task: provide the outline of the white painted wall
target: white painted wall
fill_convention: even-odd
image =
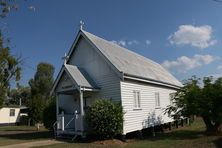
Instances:
[[[0,124],[4,124],[15,123],[19,122],[20,110],[20,108],[8,107],[4,107],[0,109]],[[15,109],[15,116],[10,116],[10,109]]]
[[[98,98],[104,98],[111,99],[115,101],[120,101],[121,96],[120,95],[120,80],[117,75],[99,54],[93,48],[83,37],[79,42],[70,60],[68,64],[76,65],[77,66],[83,68],[96,83],[101,89],[99,92],[94,94],[93,97],[97,99]]]
[[[150,127],[153,124],[158,125],[156,124],[163,123],[172,122],[173,120],[163,113],[163,112],[166,107],[166,106],[170,104],[170,98],[169,94],[175,92],[175,90],[149,84],[134,82],[136,81],[122,81],[121,84],[121,89],[122,103],[125,114],[124,115],[124,122],[123,133],[125,134],[134,131],[140,130],[144,128]],[[140,91],[140,95],[141,107],[140,109],[134,109],[134,102],[133,91],[136,91]],[[155,103],[155,92],[159,92],[160,96],[160,108],[156,108]]]

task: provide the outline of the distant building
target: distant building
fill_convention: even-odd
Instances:
[[[27,110],[27,107],[13,106],[7,106],[0,108],[0,126],[3,125],[14,125],[20,122],[21,115],[22,116],[28,116],[27,112],[24,110]]]

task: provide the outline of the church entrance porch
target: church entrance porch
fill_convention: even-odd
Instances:
[[[57,116],[57,120],[55,125],[56,130],[56,134],[57,136],[62,134],[79,135],[83,136],[84,134],[87,130],[87,126],[85,122],[85,113],[90,104],[94,101],[94,97],[93,97],[96,93],[98,91],[92,91],[80,90],[82,91],[74,90],[68,90],[70,91],[66,91],[57,93],[56,97],[56,101],[57,107],[56,106]]]

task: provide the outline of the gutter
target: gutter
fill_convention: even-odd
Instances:
[[[182,86],[180,86],[172,84],[165,82],[152,79],[142,77],[129,74],[123,73],[123,81],[126,77],[126,79],[129,79],[137,81],[149,83],[157,85],[171,87],[169,88],[181,89]]]

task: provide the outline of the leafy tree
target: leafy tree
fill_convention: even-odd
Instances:
[[[14,81],[18,82],[20,80],[21,66],[21,62],[22,62],[21,58],[18,58],[14,56],[10,53],[10,48],[4,46],[4,40],[0,31],[0,107],[3,105],[4,101],[4,100],[8,95],[9,90],[10,86],[10,82]]]
[[[0,17],[4,18],[5,17],[6,17],[8,13],[12,10],[17,10],[18,9],[18,5],[16,4],[16,0],[0,0]]]
[[[166,112],[176,119],[180,118],[181,116],[186,117],[190,117],[194,115],[201,116],[203,119],[206,126],[206,133],[209,134],[214,134],[218,133],[222,122],[222,78],[219,78],[215,80],[214,81],[213,77],[207,77],[203,78],[202,83],[200,83],[200,79],[195,78],[197,77],[192,77],[192,78],[185,82],[184,87],[177,91],[177,92],[173,100],[173,105],[167,107]]]
[[[20,98],[21,100],[22,105],[28,106],[30,95],[30,87],[19,86],[18,85],[16,89],[12,89],[10,92],[10,104],[19,104],[20,102]]]
[[[0,17],[3,18],[7,17],[7,16],[11,11],[15,11],[18,10],[19,6],[17,2],[17,0],[0,0]],[[33,6],[29,6],[28,9],[31,10],[35,11],[35,7]],[[23,0],[26,1],[28,0]]]
[[[55,99],[53,96],[51,100],[45,108],[43,112],[43,121],[44,125],[47,129],[52,130],[53,128],[53,124],[55,123],[56,119],[56,104]]]
[[[51,64],[45,63],[41,63],[37,65],[37,70],[33,79],[30,80],[29,83],[31,90],[31,94],[30,109],[30,116],[33,121],[38,122],[36,123],[42,122],[43,118],[43,112],[45,107],[50,99],[50,91],[53,84],[54,79],[53,81],[54,68]]]

